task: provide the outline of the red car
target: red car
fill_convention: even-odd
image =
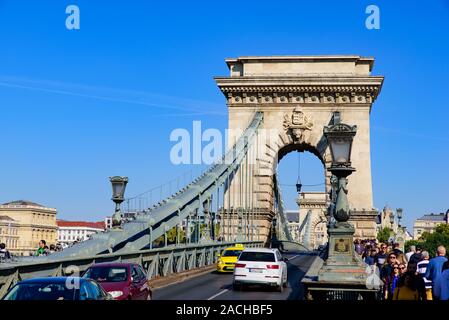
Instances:
[[[110,294],[115,300],[151,300],[152,296],[152,292],[149,286],[147,277],[143,269],[140,265],[132,263],[101,263],[95,264],[88,268],[82,278],[89,278],[98,282],[104,290]]]

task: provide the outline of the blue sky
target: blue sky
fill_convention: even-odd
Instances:
[[[225,100],[213,81],[213,76],[229,74],[223,59],[245,55],[279,55],[352,54],[376,57],[373,74],[386,76],[383,89],[372,110],[372,170],[375,207],[404,207],[406,225],[424,213],[448,210],[448,181],[449,135],[447,129],[449,114],[447,95],[449,63],[449,3],[443,0],[427,2],[391,1],[236,1],[155,2],[145,1],[38,1],[28,2],[0,0],[0,38],[1,156],[2,180],[0,187],[0,202],[27,199],[58,208],[60,218],[98,220],[111,213],[109,175],[127,175],[131,180],[126,194],[133,195],[199,168],[195,166],[172,166],[169,159],[171,131],[176,128],[192,128],[192,120],[202,120],[203,127],[224,130],[227,125]],[[314,158],[304,156],[302,178],[304,184],[320,183],[322,173]],[[65,7],[70,4],[78,5],[81,12],[81,30],[67,30]],[[290,172],[297,172],[297,154],[291,154],[280,163],[282,183],[293,184]],[[365,29],[365,9],[371,3],[380,7],[380,30]],[[287,206],[294,207],[294,190],[287,187],[284,196]]]

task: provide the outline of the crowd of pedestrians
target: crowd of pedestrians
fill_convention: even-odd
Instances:
[[[444,246],[439,246],[435,253],[435,257],[431,258],[429,252],[423,251],[420,247],[410,246],[408,252],[404,253],[400,248],[398,243],[389,244],[385,243],[379,243],[375,240],[363,240],[357,239],[355,242],[355,251],[359,254],[366,264],[378,272],[380,278],[383,282],[383,290],[382,295],[385,300],[449,300],[449,264],[446,254],[446,250]]]
[[[38,249],[34,252],[30,252],[30,256],[45,256],[63,250],[63,247],[59,244],[50,244],[50,246],[48,246],[45,240],[40,240],[38,244]],[[14,255],[10,253],[5,243],[0,243],[0,262],[7,262],[12,260],[15,259]]]
[[[55,252],[62,251],[63,249],[61,245],[57,244],[58,245],[52,244],[51,243],[48,247],[45,240],[40,240],[39,245],[38,243],[38,248],[34,255],[36,256],[49,255]]]

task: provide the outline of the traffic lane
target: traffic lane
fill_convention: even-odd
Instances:
[[[229,284],[232,283],[233,277],[232,273],[222,273],[213,272],[198,276],[188,280],[170,285],[153,291],[153,300],[206,300],[221,290],[228,288]]]
[[[210,298],[210,300],[291,300],[300,299],[304,296],[304,291],[300,283],[301,280],[314,260],[315,255],[305,254],[301,254],[297,255],[283,255],[290,259],[287,265],[288,275],[288,284],[287,288],[284,288],[283,292],[277,292],[275,288],[267,286],[252,285],[243,287],[240,291],[234,291],[232,288],[232,278],[229,286]]]
[[[232,291],[232,285],[233,277],[232,273],[228,273],[224,274],[213,272],[162,288],[154,290],[153,295],[153,299],[158,300],[216,300],[225,299],[232,300],[247,299],[251,300],[263,299],[267,300],[274,299],[296,299],[301,297],[301,290],[299,282],[312,263],[314,254],[296,253],[290,253],[283,256],[291,260],[288,262],[288,288],[285,288],[283,293],[274,292],[274,289],[265,287],[252,287],[240,292],[236,292]]]

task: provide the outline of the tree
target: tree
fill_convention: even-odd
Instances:
[[[441,224],[436,227],[435,232],[431,233],[427,232],[423,232],[421,237],[422,241],[422,246],[424,250],[428,251],[431,256],[435,256],[438,246],[442,245],[449,249],[449,224]]]
[[[186,239],[186,236],[185,231],[180,228],[173,227],[173,228],[167,231],[167,244],[172,244],[176,243],[177,232],[178,230],[179,239],[179,243],[184,243]],[[161,236],[154,240],[155,244],[155,247],[159,247],[164,245],[165,243],[165,239],[163,234],[162,236]]]
[[[414,247],[418,246],[422,247],[422,241],[416,240],[409,240],[407,241],[406,241],[404,246],[407,251],[410,246],[416,246]]]
[[[390,228],[386,227],[385,227],[379,231],[377,235],[377,240],[382,243],[387,243],[391,235],[392,231]]]

